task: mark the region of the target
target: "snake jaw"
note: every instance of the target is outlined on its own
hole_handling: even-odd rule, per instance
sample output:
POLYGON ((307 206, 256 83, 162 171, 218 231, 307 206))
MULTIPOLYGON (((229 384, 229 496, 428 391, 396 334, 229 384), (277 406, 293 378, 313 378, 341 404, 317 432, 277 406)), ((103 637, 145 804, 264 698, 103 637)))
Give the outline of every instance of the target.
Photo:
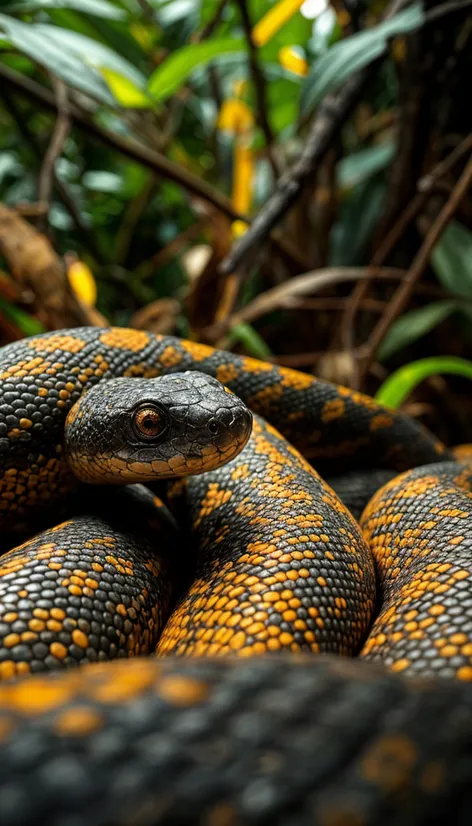
POLYGON ((252 414, 240 399, 213 378, 193 371, 150 379, 118 378, 96 386, 83 395, 68 414, 65 430, 65 455, 70 468, 80 481, 91 483, 123 484, 199 474, 217 468, 235 458, 248 441, 252 428, 252 414))

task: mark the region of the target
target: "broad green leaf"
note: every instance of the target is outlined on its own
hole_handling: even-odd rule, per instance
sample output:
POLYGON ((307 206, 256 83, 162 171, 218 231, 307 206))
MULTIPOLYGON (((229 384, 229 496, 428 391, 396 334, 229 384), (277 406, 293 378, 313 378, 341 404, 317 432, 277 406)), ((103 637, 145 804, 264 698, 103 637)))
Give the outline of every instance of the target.
POLYGON ((8 5, 8 11, 12 13, 23 13, 27 12, 31 13, 39 10, 60 9, 73 9, 77 11, 104 18, 119 20, 126 19, 126 13, 121 9, 104 0, 25 0, 8 5))
POLYGON ((445 229, 439 241, 435 246, 431 254, 431 264, 441 284, 455 296, 472 298, 472 232, 454 219, 445 229))
POLYGON ((250 324, 244 323, 240 323, 231 328, 228 337, 230 346, 237 341, 243 345, 251 356, 261 359, 265 359, 271 356, 272 352, 264 340, 250 324))
POLYGON ((377 352, 377 357, 379 361, 383 362, 432 330, 456 310, 460 309, 456 301, 441 301, 428 304, 423 307, 406 313, 395 321, 384 338, 377 352))
POLYGON ((42 323, 19 308, 15 305, 0 297, 0 309, 21 331, 26 336, 37 335, 46 331, 42 323))
POLYGON ((381 385, 375 397, 378 402, 392 408, 398 408, 415 388, 425 379, 431 376, 443 374, 459 375, 472 380, 472 362, 461 358, 444 356, 427 358, 412 362, 398 369, 381 385))
POLYGON ((170 26, 179 20, 188 16, 195 12, 195 4, 194 0, 170 0, 167 3, 159 4, 158 19, 160 24, 164 27, 170 26))
POLYGON ((146 94, 134 83, 130 79, 111 69, 102 68, 101 73, 105 79, 109 88, 118 104, 125 108, 149 108, 153 106, 152 102, 146 94))
POLYGON ((148 92, 156 102, 168 97, 175 91, 182 86, 188 77, 196 68, 200 68, 217 59, 230 53, 246 51, 246 43, 243 39, 223 38, 185 46, 173 53, 153 72, 148 82, 148 92))
POLYGON ((82 183, 85 188, 91 191, 113 194, 120 192, 122 188, 122 180, 121 176, 113 172, 102 170, 89 170, 82 176, 82 183))
POLYGON ((47 69, 70 86, 88 94, 103 103, 113 105, 114 101, 102 78, 70 49, 65 47, 60 41, 62 34, 69 35, 73 33, 57 29, 59 38, 50 38, 46 30, 54 28, 50 26, 39 26, 32 24, 27 24, 0 13, 0 27, 15 47, 31 59, 47 69))
POLYGON ((377 146, 370 147, 347 156, 340 161, 337 168, 337 173, 338 185, 344 189, 350 188, 360 183, 370 176, 375 174, 388 166, 394 155, 395 149, 394 143, 389 141, 377 146))
POLYGON ((372 28, 355 34, 335 44, 315 63, 302 88, 301 113, 305 115, 315 108, 326 94, 342 85, 353 73, 363 68, 382 55, 386 49, 389 38, 416 30, 424 21, 424 11, 421 3, 416 3, 405 10, 400 12, 391 19, 372 28))
MULTIPOLYGON (((38 33, 44 36, 47 41, 55 44, 63 50, 83 60, 83 65, 98 70, 105 68, 110 69, 121 74, 139 87, 144 89, 146 81, 144 74, 128 61, 104 44, 77 32, 64 29, 56 26, 43 24, 34 26, 30 24, 29 29, 35 28, 38 33)), ((96 77, 100 77, 98 71, 96 77)))

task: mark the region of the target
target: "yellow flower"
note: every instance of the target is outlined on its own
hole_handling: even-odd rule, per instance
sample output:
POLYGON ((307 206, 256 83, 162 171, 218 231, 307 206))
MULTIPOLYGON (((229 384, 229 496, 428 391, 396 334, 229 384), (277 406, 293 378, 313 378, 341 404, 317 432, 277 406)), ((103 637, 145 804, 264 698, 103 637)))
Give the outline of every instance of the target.
POLYGON ((247 213, 250 209, 252 194, 252 189, 254 170, 254 162, 253 151, 248 145, 247 141, 240 138, 235 141, 234 154, 233 185, 232 202, 235 210, 241 213, 247 213))
POLYGON ((223 102, 218 116, 217 125, 219 129, 235 134, 240 134, 246 132, 252 128, 254 124, 254 117, 251 109, 244 101, 234 98, 229 98, 223 102))
POLYGON ((285 46, 279 50, 278 56, 280 64, 286 69, 299 76, 306 76, 308 72, 308 65, 305 59, 298 54, 292 46, 285 46))
POLYGON ((78 299, 89 307, 94 307, 97 299, 97 289, 94 277, 89 267, 83 262, 79 260, 75 260, 67 266, 67 275, 71 288, 78 299))
POLYGON ((253 42, 259 47, 265 45, 299 10, 305 0, 281 0, 276 5, 272 7, 254 27, 252 33, 253 42))

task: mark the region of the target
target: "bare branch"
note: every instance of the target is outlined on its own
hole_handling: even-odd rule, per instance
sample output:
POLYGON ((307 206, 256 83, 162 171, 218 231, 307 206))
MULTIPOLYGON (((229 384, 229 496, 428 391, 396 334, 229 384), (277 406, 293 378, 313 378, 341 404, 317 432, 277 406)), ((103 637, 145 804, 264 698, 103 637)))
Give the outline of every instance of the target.
POLYGON ((68 94, 66 85, 54 75, 50 75, 51 83, 54 91, 56 106, 58 114, 51 138, 38 179, 38 200, 46 206, 47 212, 42 222, 47 225, 47 216, 50 208, 51 196, 55 174, 55 165, 63 150, 64 145, 70 131, 70 123, 68 105, 68 94))

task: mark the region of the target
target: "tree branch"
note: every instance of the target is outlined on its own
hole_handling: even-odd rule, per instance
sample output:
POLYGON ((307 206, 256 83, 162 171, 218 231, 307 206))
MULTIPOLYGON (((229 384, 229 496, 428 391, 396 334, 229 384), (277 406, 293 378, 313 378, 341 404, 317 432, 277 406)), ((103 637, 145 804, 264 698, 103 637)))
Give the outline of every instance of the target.
POLYGON ((279 223, 297 199, 306 179, 313 175, 320 161, 357 103, 369 73, 364 70, 351 77, 338 95, 328 95, 319 108, 300 158, 293 167, 281 176, 275 191, 253 221, 249 229, 234 246, 228 257, 223 261, 220 269, 224 273, 232 272, 238 269, 252 248, 263 243, 274 226, 279 223))
MULTIPOLYGON (((232 220, 241 220, 249 224, 252 223, 250 217, 235 211, 229 198, 198 177, 169 160, 162 154, 145 146, 133 138, 126 138, 95 123, 86 112, 75 104, 70 103, 69 114, 75 124, 102 143, 181 186, 194 196, 211 204, 232 220)), ((57 112, 56 102, 50 91, 36 82, 12 70, 0 63, 0 78, 18 93, 54 112, 57 112)), ((288 239, 284 238, 278 233, 271 233, 271 239, 280 252, 302 269, 309 269, 309 264, 305 258, 288 239)))
POLYGON ((55 96, 55 100, 58 114, 51 138, 38 178, 38 200, 45 205, 46 212, 42 220, 44 231, 48 222, 48 216, 50 208, 51 196, 55 174, 55 165, 61 154, 70 131, 70 122, 68 110, 68 94, 66 85, 52 74, 50 76, 55 96))
MULTIPOLYGON (((59 198, 74 221, 79 234, 82 238, 85 246, 89 249, 98 263, 105 264, 105 259, 99 246, 90 228, 84 220, 72 197, 66 184, 62 181, 54 169, 54 185, 59 198)), ((42 161, 43 153, 34 136, 27 125, 22 113, 18 109, 16 103, 5 88, 2 91, 2 100, 6 109, 15 123, 26 144, 30 146, 33 154, 39 162, 42 161)))
MULTIPOLYGON (((232 249, 219 268, 222 273, 233 272, 239 268, 252 248, 263 243, 273 228, 286 214, 298 197, 305 181, 313 175, 331 143, 357 104, 365 85, 376 72, 385 57, 381 56, 362 70, 352 75, 338 94, 328 94, 318 109, 302 154, 298 162, 279 179, 276 190, 253 221, 248 231, 234 244, 232 249)), ((465 10, 472 4, 472 0, 451 0, 425 16, 425 25, 433 23, 440 17, 465 10)), ((382 19, 382 22, 393 17, 406 4, 404 0, 393 0, 382 19)))

